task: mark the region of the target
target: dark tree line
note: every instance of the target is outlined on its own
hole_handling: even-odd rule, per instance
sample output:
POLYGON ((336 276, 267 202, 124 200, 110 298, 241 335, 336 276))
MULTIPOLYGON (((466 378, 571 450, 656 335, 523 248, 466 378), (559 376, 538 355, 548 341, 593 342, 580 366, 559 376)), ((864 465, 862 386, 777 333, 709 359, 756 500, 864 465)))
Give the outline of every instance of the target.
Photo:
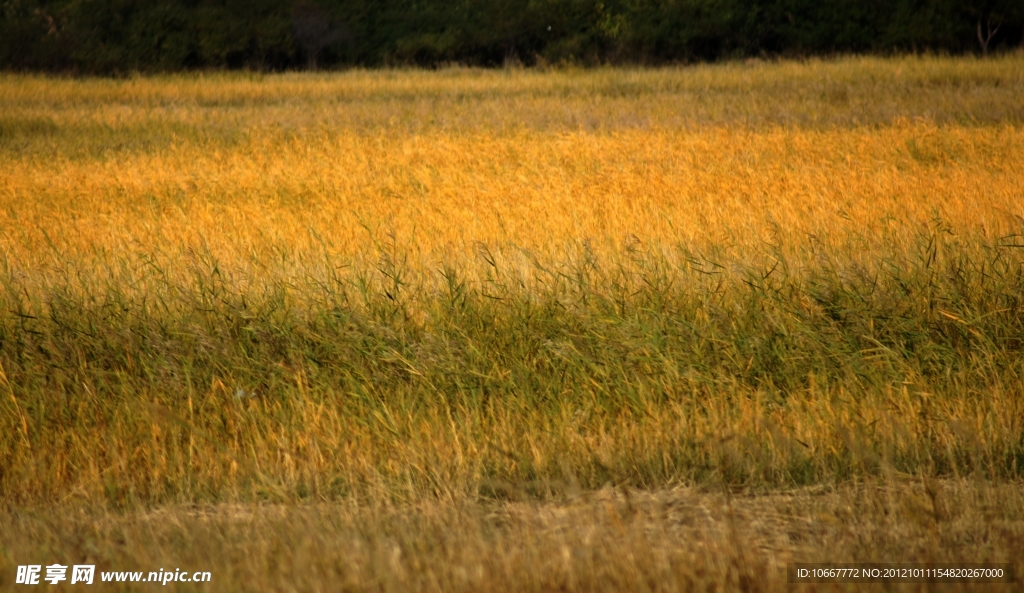
POLYGON ((926 51, 985 54, 1021 44, 1024 31, 1024 0, 338 0, 0 0, 0 69, 102 73, 217 68, 277 69, 410 64, 429 66, 453 62, 486 66, 568 61, 586 63, 648 63, 687 62, 749 56, 799 56, 857 52, 885 53, 926 51))

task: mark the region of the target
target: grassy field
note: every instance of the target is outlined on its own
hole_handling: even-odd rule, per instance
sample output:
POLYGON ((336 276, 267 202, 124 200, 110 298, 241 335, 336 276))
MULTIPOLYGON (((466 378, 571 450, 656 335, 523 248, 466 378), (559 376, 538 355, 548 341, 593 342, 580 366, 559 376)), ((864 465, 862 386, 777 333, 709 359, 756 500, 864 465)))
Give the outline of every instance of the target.
POLYGON ((990 59, 908 58, 733 64, 657 70, 358 71, 315 75, 203 75, 111 80, 0 76, 0 589, 12 589, 19 564, 95 562, 98 570, 210 569, 214 582, 180 590, 510 590, 787 590, 787 562, 1006 562, 1024 564, 1024 55, 990 59))

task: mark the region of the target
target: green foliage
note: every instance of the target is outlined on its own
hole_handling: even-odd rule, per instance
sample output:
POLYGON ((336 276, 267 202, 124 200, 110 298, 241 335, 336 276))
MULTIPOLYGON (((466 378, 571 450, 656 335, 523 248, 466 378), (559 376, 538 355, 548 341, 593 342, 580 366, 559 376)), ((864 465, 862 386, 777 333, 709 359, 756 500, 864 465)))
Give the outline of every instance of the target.
POLYGON ((157 3, 138 0, 0 0, 0 69, 73 71, 103 73, 201 68, 279 69, 306 66, 413 64, 428 66, 454 62, 490 66, 512 63, 561 62, 684 62, 746 56, 829 54, 839 52, 937 51, 959 53, 1007 48, 1021 42, 1024 12, 1019 2, 992 0, 980 3, 958 0, 841 1, 783 0, 760 2, 749 0, 462 0, 455 2, 424 0, 282 2, 274 0, 169 0, 157 3), (313 30, 320 30, 319 41, 310 47, 310 14, 322 15, 313 30), (306 48, 316 46, 316 61, 306 48))
POLYGON ((777 487, 873 476, 887 468, 906 473, 1019 479, 1022 450, 1017 413, 1024 346, 1024 256, 1017 236, 998 241, 952 236, 940 227, 921 234, 909 249, 895 242, 869 256, 857 257, 858 247, 818 249, 810 266, 772 252, 762 262, 720 262, 685 252, 678 261, 631 249, 617 262, 598 262, 585 252, 554 269, 537 268, 537 288, 492 264, 488 281, 471 283, 457 269, 444 269, 432 287, 419 286, 405 275, 401 253, 385 252, 375 270, 244 289, 211 256, 196 252, 192 278, 173 280, 142 261, 126 265, 121 279, 76 269, 32 289, 10 269, 0 279, 0 416, 6 428, 0 441, 0 495, 52 497, 68 488, 96 489, 105 474, 111 500, 222 499, 249 482, 258 490, 277 483, 334 496, 330 478, 357 492, 373 479, 386 492, 470 489, 490 483, 525 484, 571 476, 586 488, 597 487, 609 480, 646 487, 710 481, 777 487), (444 452, 454 446, 472 448, 455 460, 444 452), (132 294, 137 282, 160 287, 132 294))

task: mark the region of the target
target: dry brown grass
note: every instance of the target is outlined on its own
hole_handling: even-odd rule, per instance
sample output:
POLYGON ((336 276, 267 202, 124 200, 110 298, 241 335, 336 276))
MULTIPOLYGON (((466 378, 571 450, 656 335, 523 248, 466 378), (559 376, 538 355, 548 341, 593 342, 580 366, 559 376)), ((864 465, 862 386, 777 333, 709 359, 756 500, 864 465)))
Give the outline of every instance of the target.
MULTIPOLYGON (((177 584, 176 590, 247 591, 253 590, 310 591, 688 591, 887 590, 893 586, 855 584, 820 586, 787 584, 786 567, 791 562, 845 562, 1020 563, 1024 540, 1024 505, 1019 484, 993 485, 977 482, 929 482, 899 478, 847 485, 835 490, 813 488, 756 496, 732 496, 683 488, 650 492, 608 488, 570 495, 557 502, 496 504, 427 502, 398 508, 386 506, 355 507, 346 504, 173 507, 114 516, 101 511, 6 514, 0 544, 18 558, 74 559, 98 564, 97 570, 210 570, 213 578, 209 585, 177 584)), ((1019 585, 945 586, 941 590, 1016 590, 1019 585)), ((900 590, 932 590, 936 585, 903 585, 900 590)), ((5 577, 14 568, 0 561, 5 577)))

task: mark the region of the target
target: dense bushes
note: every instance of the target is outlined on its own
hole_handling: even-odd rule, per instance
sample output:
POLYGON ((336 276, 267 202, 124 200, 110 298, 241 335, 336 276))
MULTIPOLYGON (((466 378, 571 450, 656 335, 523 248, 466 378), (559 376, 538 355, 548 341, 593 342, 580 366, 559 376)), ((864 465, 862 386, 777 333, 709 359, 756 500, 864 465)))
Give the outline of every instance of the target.
POLYGON ((1024 25, 1024 5, 1006 0, 864 0, 465 0, 296 0, 0 0, 0 69, 64 71, 90 73, 244 67, 260 69, 353 65, 419 64, 428 66, 451 62, 490 66, 521 62, 527 64, 562 61, 663 63, 765 55, 802 55, 846 52, 936 51, 957 53, 990 51, 1020 44, 1024 25))

